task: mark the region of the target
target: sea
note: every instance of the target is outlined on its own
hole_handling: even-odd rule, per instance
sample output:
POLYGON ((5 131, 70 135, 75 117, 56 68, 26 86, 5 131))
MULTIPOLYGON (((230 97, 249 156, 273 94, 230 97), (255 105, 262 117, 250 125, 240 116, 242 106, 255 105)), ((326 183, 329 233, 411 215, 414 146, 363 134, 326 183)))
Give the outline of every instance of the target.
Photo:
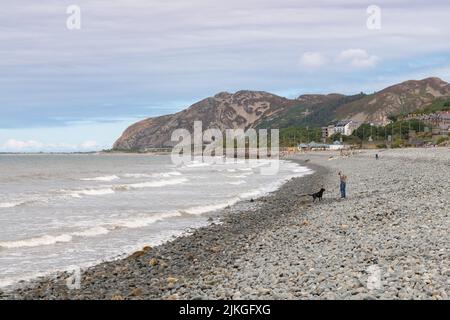
POLYGON ((229 206, 262 196, 275 190, 292 177, 299 177, 312 173, 310 169, 286 160, 260 160, 224 159, 215 163, 198 160, 175 165, 169 155, 129 154, 8 154, 0 155, 0 288, 12 286, 23 280, 28 280, 66 270, 86 267, 121 257, 145 246, 155 246, 209 223, 211 215, 229 206), (270 175, 262 174, 261 168, 273 165, 272 161, 278 161, 278 173, 270 175))

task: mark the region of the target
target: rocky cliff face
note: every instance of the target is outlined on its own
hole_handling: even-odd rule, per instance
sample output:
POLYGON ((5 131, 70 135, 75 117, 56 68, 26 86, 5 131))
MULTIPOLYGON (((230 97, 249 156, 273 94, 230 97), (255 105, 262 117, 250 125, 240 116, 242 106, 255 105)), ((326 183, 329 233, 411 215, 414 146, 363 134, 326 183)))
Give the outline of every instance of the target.
POLYGON ((252 91, 240 91, 233 94, 226 92, 222 92, 214 96, 203 100, 193 105, 187 109, 175 114, 147 119, 137 123, 128 128, 114 145, 114 149, 142 149, 152 147, 163 147, 172 146, 177 143, 170 141, 172 132, 176 129, 182 128, 193 132, 192 129, 194 121, 202 121, 203 126, 203 130, 210 128, 218 128, 222 130, 230 128, 234 129, 239 128, 246 129, 254 127, 263 120, 275 117, 294 105, 295 101, 274 95, 266 92, 252 91))
POLYGON ((289 126, 316 126, 325 125, 334 120, 345 119, 351 119, 363 122, 377 122, 385 120, 388 116, 406 113, 421 109, 438 97, 450 97, 450 84, 438 78, 428 78, 421 80, 412 80, 397 84, 370 95, 361 94, 349 96, 339 94, 317 95, 303 95, 295 99, 287 99, 270 93, 258 91, 241 91, 234 93, 222 92, 212 97, 207 98, 182 111, 175 114, 151 118, 141 121, 129 127, 117 141, 112 148, 119 150, 133 150, 149 148, 173 146, 176 142, 171 142, 171 135, 174 130, 182 128, 193 132, 193 121, 202 121, 204 130, 210 128, 218 128, 222 130, 230 128, 281 128, 289 126))

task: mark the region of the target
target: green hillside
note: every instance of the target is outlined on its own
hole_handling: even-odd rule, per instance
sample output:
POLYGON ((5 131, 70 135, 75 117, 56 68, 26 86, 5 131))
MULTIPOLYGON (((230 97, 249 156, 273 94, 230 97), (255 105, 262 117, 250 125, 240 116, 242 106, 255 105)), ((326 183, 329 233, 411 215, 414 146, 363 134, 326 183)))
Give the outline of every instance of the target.
POLYGON ((320 102, 314 103, 303 102, 299 101, 299 104, 289 109, 284 113, 274 118, 265 120, 258 125, 257 128, 278 128, 301 127, 319 127, 327 125, 331 122, 336 119, 335 111, 341 106, 363 98, 367 95, 362 93, 350 96, 336 95, 331 97, 324 95, 320 102))

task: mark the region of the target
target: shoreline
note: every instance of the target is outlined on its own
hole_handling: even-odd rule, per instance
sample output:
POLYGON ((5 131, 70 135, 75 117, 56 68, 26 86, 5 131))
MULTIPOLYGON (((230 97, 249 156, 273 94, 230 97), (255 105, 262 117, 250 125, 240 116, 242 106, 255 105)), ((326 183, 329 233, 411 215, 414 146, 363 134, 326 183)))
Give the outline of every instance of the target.
POLYGON ((81 290, 68 290, 64 281, 67 275, 61 273, 56 280, 45 279, 11 292, 2 298, 21 299, 188 299, 449 299, 450 259, 448 237, 450 218, 448 193, 450 149, 433 149, 426 153, 413 149, 408 150, 364 151, 342 157, 335 153, 323 152, 294 155, 291 159, 314 170, 313 174, 289 180, 276 191, 257 199, 249 207, 236 211, 224 209, 220 224, 213 223, 154 248, 145 248, 124 259, 97 265, 82 272, 81 290), (349 177, 348 199, 340 200, 336 173, 341 170, 349 177), (322 185, 326 190, 323 202, 312 203, 312 199, 301 195, 317 191, 322 185), (375 153, 379 153, 379 160, 375 160, 375 153))
MULTIPOLYGON (((256 207, 265 202, 267 197, 276 197, 276 194, 290 181, 298 179, 302 180, 316 174, 316 169, 311 169, 311 167, 318 168, 314 165, 309 165, 294 159, 285 159, 299 164, 309 169, 314 170, 314 174, 307 174, 303 176, 290 178, 285 181, 280 183, 276 190, 267 192, 255 198, 243 199, 223 209, 204 214, 208 217, 209 224, 198 228, 189 228, 181 234, 176 235, 151 249, 165 251, 165 246, 170 246, 172 242, 176 241, 180 238, 185 238, 189 241, 196 241, 194 240, 188 240, 192 237, 198 237, 197 232, 201 233, 206 229, 217 227, 220 229, 222 224, 227 222, 229 217, 240 213, 252 207, 256 207)), ((57 284, 71 275, 65 270, 49 272, 49 274, 20 280, 17 283, 0 288, 0 299, 23 299, 17 296, 17 292, 27 291, 31 291, 38 287, 47 286, 55 284, 60 287, 65 287, 61 283, 57 284)), ((133 252, 124 253, 112 258, 92 265, 88 265, 80 269, 83 274, 106 264, 126 263, 131 260, 142 255, 143 250, 131 251, 133 252)), ((39 299, 39 297, 33 295, 32 299, 39 299)), ((148 250, 151 246, 147 246, 143 249, 148 250)), ((92 299, 87 296, 82 299, 92 299)), ((108 299, 108 297, 103 298, 108 299)))

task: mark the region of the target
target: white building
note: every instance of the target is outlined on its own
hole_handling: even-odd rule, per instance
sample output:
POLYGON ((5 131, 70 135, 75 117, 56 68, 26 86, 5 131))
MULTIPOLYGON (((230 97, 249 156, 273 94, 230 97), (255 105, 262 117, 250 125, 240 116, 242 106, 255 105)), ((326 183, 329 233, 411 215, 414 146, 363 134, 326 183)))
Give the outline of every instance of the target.
POLYGON ((330 144, 329 147, 330 150, 340 150, 345 148, 345 147, 342 143, 338 141, 334 141, 333 144, 330 144))
POLYGON ((352 134, 354 130, 356 130, 358 127, 358 123, 352 120, 341 120, 335 124, 334 131, 334 133, 340 133, 348 136, 352 134))

